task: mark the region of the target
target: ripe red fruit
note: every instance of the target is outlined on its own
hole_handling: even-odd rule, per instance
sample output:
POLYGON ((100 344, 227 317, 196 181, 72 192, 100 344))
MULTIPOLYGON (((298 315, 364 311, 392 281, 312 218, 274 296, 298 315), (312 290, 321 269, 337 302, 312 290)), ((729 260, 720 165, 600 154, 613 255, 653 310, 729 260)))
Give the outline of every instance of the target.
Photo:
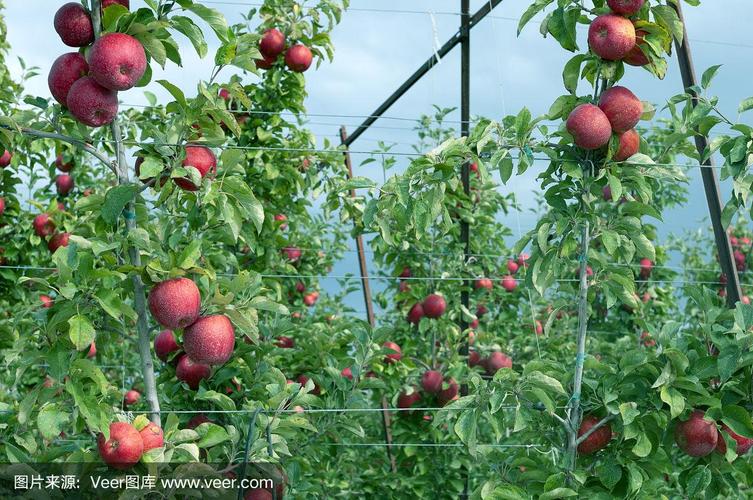
POLYGON ((273 57, 269 58, 268 57, 264 57, 261 59, 257 59, 255 60, 255 64, 258 69, 269 69, 273 66, 277 59, 277 57, 273 57))
POLYGON ((187 383, 192 390, 198 390, 201 379, 208 379, 212 370, 209 365, 194 362, 187 355, 183 355, 178 362, 176 369, 176 375, 177 379, 187 383))
POLYGON ((435 294, 429 294, 424 300, 422 304, 423 312, 426 317, 435 319, 441 317, 444 313, 446 309, 446 301, 441 295, 435 294))
POLYGON ((285 62, 290 70, 301 73, 306 71, 311 65, 313 56, 309 48, 302 44, 296 44, 289 48, 285 54, 285 62))
POLYGON ((617 133, 623 133, 635 127, 640 120, 643 110, 643 106, 640 100, 627 88, 620 86, 614 86, 603 92, 599 101, 599 107, 607 117, 613 131, 617 133))
POLYGON ((198 414, 191 418, 186 424, 186 428, 190 429, 194 429, 200 425, 207 422, 212 423, 213 421, 203 414, 198 414))
POLYGON ((141 79, 145 72, 147 64, 146 56, 143 46, 137 39, 130 35, 122 33, 107 33, 96 40, 91 48, 88 59, 90 67, 90 73, 94 80, 102 86, 110 90, 121 91, 130 89, 141 79))
POLYGON ((542 324, 540 320, 536 320, 535 323, 535 333, 538 335, 542 335, 544 331, 543 325, 542 324))
POLYGON ((393 342, 389 341, 382 343, 382 345, 385 349, 392 352, 384 356, 384 362, 387 364, 392 364, 396 362, 401 360, 402 354, 400 346, 393 342))
POLYGON ((164 439, 163 430, 156 424, 150 421, 146 426, 139 431, 143 442, 143 451, 146 452, 152 449, 160 448, 164 446, 164 439))
POLYGON ((73 189, 75 184, 73 179, 70 175, 66 174, 61 174, 57 176, 57 177, 55 182, 58 194, 61 196, 65 196, 73 189))
POLYGON ((280 348, 287 349, 296 347, 295 346, 295 344, 294 339, 291 338, 286 336, 278 336, 275 342, 275 345, 280 348))
POLYGON ((180 347, 176 341, 175 336, 172 330, 167 329, 160 332, 156 337, 154 341, 154 349, 158 358, 164 362, 167 361, 170 354, 180 350, 180 347))
POLYGON ((259 43, 259 50, 265 59, 275 59, 285 50, 285 37, 283 33, 277 29, 272 28, 265 31, 259 43))
POLYGON ((193 361, 210 365, 221 365, 229 360, 233 352, 235 344, 235 333, 232 323, 226 315, 211 315, 199 317, 195 322, 185 329, 183 336, 183 348, 193 361))
MULTIPOLYGON (((298 376, 296 380, 301 386, 305 386, 306 384, 310 379, 310 378, 303 374, 298 376)), ((319 387, 314 380, 314 387, 310 394, 315 395, 319 395, 321 394, 321 390, 320 385, 319 387)))
POLYGON ((612 130, 609 120, 603 111, 598 107, 592 104, 582 104, 573 109, 566 122, 566 127, 569 133, 573 136, 574 142, 578 147, 589 150, 595 150, 607 144, 611 138, 612 130))
POLYGON ((475 319, 469 324, 469 328, 474 329, 478 328, 479 324, 479 320, 477 319, 475 319))
POLYGON ((610 14, 598 16, 594 19, 589 28, 588 39, 589 46, 596 55, 607 60, 619 60, 624 58, 635 45, 636 41, 635 28, 630 20, 618 15, 610 14))
POLYGON ((717 445, 718 439, 718 431, 714 420, 706 420, 704 412, 700 410, 694 410, 688 419, 677 424, 674 431, 675 440, 680 449, 687 454, 694 457, 700 457, 708 455, 714 450, 717 445))
POLYGON ((285 223, 287 220, 287 216, 283 214, 278 214, 274 216, 274 220, 277 222, 281 222, 280 226, 280 229, 284 230, 287 228, 287 224, 285 223))
POLYGON ((639 11, 643 5, 645 0, 607 0, 607 3, 611 10, 616 14, 627 16, 633 15, 639 11))
POLYGON ((306 306, 311 307, 315 304, 318 299, 319 294, 317 293, 319 292, 312 292, 308 294, 307 294, 303 297, 303 301, 306 306))
POLYGON ((64 232, 62 233, 56 233, 52 236, 48 242, 48 248, 51 253, 54 253, 58 248, 62 247, 66 247, 69 245, 69 241, 70 233, 64 232))
POLYGON ((428 370, 423 373, 421 381, 421 386, 423 390, 429 393, 434 394, 438 393, 442 388, 443 377, 440 371, 433 370, 428 370))
POLYGON ((515 290, 517 286, 517 281, 510 275, 504 276, 501 282, 502 286, 506 291, 511 292, 515 290))
POLYGON ((87 354, 88 359, 89 358, 93 358, 96 356, 97 352, 95 341, 90 344, 90 348, 87 354))
MULTIPOLYGON (((613 436, 610 424, 606 423, 597 429, 578 445, 577 450, 580 455, 590 455, 606 447, 613 436)), ((591 415, 584 416, 578 431, 578 437, 580 437, 596 425, 601 419, 591 415)))
POLYGON ((512 368, 512 359, 504 353, 495 351, 491 353, 484 363, 485 368, 488 375, 494 375, 499 369, 506 368, 512 368))
POLYGON ((643 258, 640 262, 640 277, 645 280, 650 276, 653 266, 653 262, 647 258, 643 258))
POLYGON ((2 215, 4 213, 5 209, 5 202, 4 198, 0 197, 0 215, 2 215))
POLYGON ((628 159, 639 152, 640 142, 640 137, 635 129, 631 129, 619 135, 619 148, 613 159, 616 161, 624 161, 628 159))
POLYGON ((94 31, 91 18, 88 11, 79 3, 75 2, 70 2, 63 5, 56 13, 54 19, 54 28, 60 37, 64 44, 73 47, 83 47, 90 44, 94 39, 94 31))
POLYGON ((53 62, 48 75, 48 86, 52 95, 61 105, 66 106, 69 92, 73 84, 79 79, 87 75, 89 71, 89 67, 85 58, 79 52, 72 52, 61 55, 53 62))
POLYGON ((39 298, 42 304, 43 309, 44 308, 51 308, 54 304, 54 300, 50 297, 47 295, 40 295, 39 298))
POLYGON ((446 380, 448 387, 440 391, 437 396, 438 401, 440 406, 444 406, 452 400, 457 399, 458 395, 458 385, 453 378, 446 380))
POLYGON ((645 37, 648 33, 645 31, 636 29, 636 44, 625 57, 623 61, 628 64, 634 66, 646 66, 650 61, 642 49, 645 43, 645 37))
POLYGON ((476 312, 476 316, 480 318, 484 316, 484 315, 488 313, 488 309, 482 304, 478 304, 476 312))
POLYGON ((12 155, 9 151, 5 150, 4 151, 2 155, 0 155, 0 168, 4 168, 10 165, 12 159, 12 155))
POLYGON ((306 288, 303 282, 297 282, 295 286, 297 292, 301 293, 305 292, 306 288))
POLYGON ((66 106, 74 117, 80 122, 91 127, 98 127, 112 123, 118 111, 118 102, 117 93, 101 86, 88 75, 79 79, 71 86, 66 99, 66 106))
POLYGON ((101 6, 102 5, 103 10, 111 5, 118 4, 128 9, 130 8, 129 1, 130 0, 102 0, 101 6))
POLYGON ((341 375, 346 378, 352 381, 353 379, 352 369, 350 367, 346 367, 341 371, 341 375))
POLYGON ((290 262, 295 262, 299 260, 302 254, 302 252, 299 248, 295 247, 286 247, 282 249, 283 254, 287 257, 290 262))
POLYGON ((133 425, 123 422, 114 422, 110 424, 109 431, 110 436, 107 442, 101 432, 98 437, 98 447, 100 455, 104 462, 109 466, 116 469, 127 469, 138 463, 143 453, 144 447, 142 437, 133 425))
POLYGON ((479 366, 481 365, 481 357, 478 351, 472 350, 470 352, 469 350, 468 364, 470 367, 479 366))
POLYGON ((744 254, 739 250, 734 250, 733 255, 738 271, 744 271, 745 269, 746 263, 746 259, 745 254, 744 254))
POLYGON ((70 172, 74 167, 74 163, 72 160, 66 163, 65 164, 63 154, 58 154, 56 157, 55 164, 58 169, 63 172, 70 172))
MULTIPOLYGON (((208 173, 216 171, 217 161, 213 152, 206 146, 186 146, 185 150, 186 156, 182 163, 182 167, 193 167, 198 170, 202 179, 206 177, 208 173)), ((198 190, 199 186, 195 185, 190 178, 173 178, 174 182, 183 189, 189 191, 194 191, 198 190)))
POLYGON ((157 284, 149 293, 148 299, 149 309, 156 320, 165 327, 171 329, 185 328, 194 323, 199 316, 201 304, 201 297, 198 288, 192 280, 182 277, 167 280, 157 284))
POLYGON ((271 492, 265 489, 259 488, 247 490, 244 496, 244 500, 273 500, 273 496, 271 492))
POLYGON ((744 304, 750 304, 751 302, 751 300, 749 296, 745 295, 744 294, 741 298, 741 302, 744 304))
POLYGON ((411 408, 420 401, 420 395, 416 389, 417 388, 412 388, 412 391, 409 393, 406 391, 401 392, 397 400, 397 407, 403 409, 411 408))
POLYGON ((40 237, 44 237, 48 236, 54 232, 56 226, 50 217, 48 213, 43 213, 36 216, 33 221, 33 227, 36 235, 40 237))
POLYGON ((736 451, 737 455, 745 455, 753 446, 753 439, 744 437, 737 434, 729 428, 726 424, 722 424, 717 440, 716 450, 718 453, 725 454, 727 450, 725 439, 721 434, 721 432, 727 433, 737 444, 736 451))
POLYGON ((400 278, 408 278, 412 277, 412 272, 410 267, 406 266, 404 266, 402 271, 399 275, 400 278))
POLYGON ((408 322, 414 324, 418 324, 424 315, 424 311, 423 307, 421 303, 417 303, 413 305, 408 314, 407 317, 408 322))
POLYGON ((493 288, 493 284, 490 278, 480 278, 475 281, 474 285, 476 289, 485 289, 490 290, 493 288))
POLYGON ((509 273, 512 275, 516 274, 519 268, 519 265, 514 260, 510 259, 508 259, 507 264, 507 268, 509 273))
POLYGON ((124 397, 124 402, 125 406, 127 406, 135 404, 139 401, 141 394, 137 391, 132 389, 128 391, 127 391, 124 397))

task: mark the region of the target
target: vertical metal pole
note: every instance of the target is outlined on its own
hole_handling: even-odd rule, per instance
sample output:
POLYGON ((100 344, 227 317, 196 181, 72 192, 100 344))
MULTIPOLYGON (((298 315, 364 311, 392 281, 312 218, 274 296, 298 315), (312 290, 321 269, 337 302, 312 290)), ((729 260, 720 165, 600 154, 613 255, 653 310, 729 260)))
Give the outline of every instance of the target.
MULTIPOLYGON (((361 234, 357 234, 355 238, 358 256, 364 300, 367 315, 367 319, 372 329, 375 325, 375 319, 366 258, 364 248, 363 238, 361 234)), ((390 425, 389 405, 385 396, 381 399, 382 410, 382 421, 385 435, 386 449, 392 473, 396 473, 396 462, 391 448, 392 440, 390 425)), ((346 127, 341 125, 340 132, 341 143, 345 146, 344 157, 349 179, 353 177, 352 161, 348 147, 346 142, 348 137, 346 127)), ((355 199, 356 195, 355 189, 351 189, 351 197, 355 199)))
MULTIPOLYGON (((470 20, 469 16, 470 0, 461 0, 461 24, 460 28, 461 44, 461 103, 460 107, 461 121, 461 137, 468 137, 470 132, 470 20)), ((461 219, 461 241, 464 247, 464 265, 468 264, 470 256, 469 224, 461 219)), ((470 196, 470 164, 467 162, 462 165, 461 179, 466 196, 470 196)), ((468 311, 469 307, 469 291, 471 284, 467 278, 463 283, 461 294, 461 303, 468 311)), ((464 467, 463 471, 464 477, 464 486, 461 499, 469 499, 470 479, 469 469, 464 467)), ((467 335, 463 340, 460 351, 461 356, 466 357, 469 352, 469 343, 467 335)), ((468 322, 463 318, 460 322, 461 331, 465 331, 468 327, 468 322)), ((464 383, 461 387, 461 396, 468 395, 468 386, 464 383)))
MULTIPOLYGON (((703 162, 700 168, 716 242, 717 250, 722 271, 727 276, 727 305, 733 308, 742 296, 739 279, 729 238, 721 221, 722 211, 720 188, 716 172, 713 166, 713 162, 711 158, 703 162)), ((684 87, 694 96, 693 106, 697 105, 697 94, 689 88, 697 85, 697 80, 688 39, 687 29, 680 2, 670 4, 675 8, 684 28, 682 44, 675 40, 677 55, 684 87)), ((696 135, 695 140, 698 152, 702 156, 708 145, 708 137, 696 135)))

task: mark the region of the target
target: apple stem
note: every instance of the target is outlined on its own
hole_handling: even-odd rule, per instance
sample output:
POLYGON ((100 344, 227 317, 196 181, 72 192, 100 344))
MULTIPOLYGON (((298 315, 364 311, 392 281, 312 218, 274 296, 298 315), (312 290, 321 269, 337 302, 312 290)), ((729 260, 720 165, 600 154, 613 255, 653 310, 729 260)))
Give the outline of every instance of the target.
MULTIPOLYGON (((145 396, 150 408, 150 420, 161 428, 160 407, 157 393, 149 330, 146 313, 146 302, 144 285, 140 275, 134 272, 131 277, 134 293, 134 305, 137 315, 136 327, 138 336, 138 345, 145 391, 145 396)), ((112 122, 110 126, 116 153, 115 169, 119 185, 126 185, 130 182, 127 162, 123 145, 123 137, 116 117, 112 122)), ((125 239, 136 226, 135 201, 133 197, 128 203, 124 211, 125 227, 125 239)), ((101 0, 91 0, 91 14, 95 37, 99 37, 101 30, 101 0)), ((129 245, 127 250, 131 264, 137 268, 141 266, 141 260, 139 251, 134 245, 129 245)))

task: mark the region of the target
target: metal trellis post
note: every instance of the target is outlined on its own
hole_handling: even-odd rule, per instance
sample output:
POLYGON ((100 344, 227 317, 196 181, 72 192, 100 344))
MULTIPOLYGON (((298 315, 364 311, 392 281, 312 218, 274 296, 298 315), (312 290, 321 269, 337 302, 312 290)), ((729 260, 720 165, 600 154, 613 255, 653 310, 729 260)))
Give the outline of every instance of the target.
MULTIPOLYGON (((366 258, 363 238, 361 234, 356 234, 355 238, 358 256, 362 287, 368 322, 372 328, 375 326, 375 319, 366 258)), ((390 414, 388 410, 389 406, 386 397, 382 397, 381 404, 383 409, 382 414, 382 420, 384 431, 387 453, 392 473, 397 471, 395 458, 391 448, 392 442, 390 414)), ((345 126, 341 126, 340 131, 341 142, 345 147, 344 156, 349 178, 353 178, 352 162, 347 143, 347 131, 345 126)), ((356 198, 356 189, 351 189, 351 197, 356 198)))
MULTIPOLYGON (((733 308, 742 296, 739 279, 729 238, 721 221, 722 213, 722 207, 719 182, 714 168, 712 158, 703 161, 700 169, 714 233, 719 260, 723 272, 727 278, 727 305, 733 308)), ((682 44, 676 40, 677 56, 684 86, 690 94, 694 96, 693 106, 697 105, 697 93, 690 88, 697 85, 697 80, 688 39, 687 28, 680 3, 670 4, 675 8, 684 28, 682 44)), ((695 135, 695 141, 698 152, 702 156, 708 147, 708 137, 700 135, 695 135)))

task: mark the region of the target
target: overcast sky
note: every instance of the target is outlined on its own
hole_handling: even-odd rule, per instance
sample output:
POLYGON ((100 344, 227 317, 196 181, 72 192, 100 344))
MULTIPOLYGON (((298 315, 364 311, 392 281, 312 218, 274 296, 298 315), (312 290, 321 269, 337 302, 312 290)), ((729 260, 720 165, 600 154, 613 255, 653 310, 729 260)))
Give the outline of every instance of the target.
MULTIPOLYGON (((351 8, 334 32, 335 61, 308 72, 308 113, 327 115, 368 115, 429 56, 434 50, 457 31, 460 0, 352 0, 351 8), (368 9, 414 11, 418 12, 377 12, 368 9)), ((552 39, 543 39, 538 30, 538 16, 518 38, 516 34, 517 20, 531 0, 505 0, 472 32, 471 63, 472 76, 471 113, 495 118, 516 113, 525 105, 536 115, 546 112, 551 102, 562 93, 561 68, 571 56, 552 39)), ((736 116, 738 102, 753 95, 750 67, 753 62, 753 4, 748 0, 702 0, 701 7, 684 6, 697 73, 714 64, 724 64, 712 90, 721 97, 720 107, 727 115, 736 116)), ((68 50, 53 31, 52 18, 62 1, 38 0, 6 0, 6 18, 13 55, 22 57, 28 65, 40 66, 42 74, 30 83, 28 92, 49 97, 45 76, 54 58, 68 50)), ((459 53, 456 49, 386 113, 391 117, 413 118, 432 111, 432 104, 449 107, 459 105, 459 53)), ((661 107, 666 100, 683 89, 675 59, 671 61, 668 77, 660 82, 641 69, 629 68, 623 82, 642 99, 651 101, 661 107)), ((666 214, 661 234, 695 228, 708 213, 697 168, 692 174, 691 199, 687 207, 666 214)), ((372 150, 378 140, 396 142, 395 151, 412 151, 408 145, 416 141, 409 121, 382 119, 352 147, 356 150, 372 150)), ((153 79, 166 78, 179 85, 188 95, 194 93, 198 79, 208 79, 211 67, 198 61, 186 39, 176 35, 184 46, 185 67, 156 70, 153 79)), ((334 141, 339 125, 346 124, 351 131, 361 121, 358 117, 312 117, 311 130, 334 141)), ((231 23, 238 22, 256 0, 204 1, 223 12, 231 23)), ((515 191, 524 204, 532 206, 536 169, 500 189, 515 191)), ((145 103, 139 89, 121 93, 123 103, 145 103)), ((374 162, 356 173, 381 179, 381 172, 374 162)), ((519 219, 523 232, 535 223, 533 216, 524 213, 519 219)), ((354 271, 354 261, 348 258, 335 272, 354 271)), ((471 0, 472 13, 482 6, 485 0, 471 0)), ((160 86, 152 84, 148 89, 158 95, 165 95, 160 86)), ((518 217, 506 221, 517 234, 518 217)), ((580 30, 581 48, 585 48, 584 29, 580 30)), ((132 7, 143 6, 142 0, 131 0, 132 7)), ((11 67, 17 69, 19 64, 11 60, 11 67)), ((751 124, 752 113, 745 120, 751 124)))

